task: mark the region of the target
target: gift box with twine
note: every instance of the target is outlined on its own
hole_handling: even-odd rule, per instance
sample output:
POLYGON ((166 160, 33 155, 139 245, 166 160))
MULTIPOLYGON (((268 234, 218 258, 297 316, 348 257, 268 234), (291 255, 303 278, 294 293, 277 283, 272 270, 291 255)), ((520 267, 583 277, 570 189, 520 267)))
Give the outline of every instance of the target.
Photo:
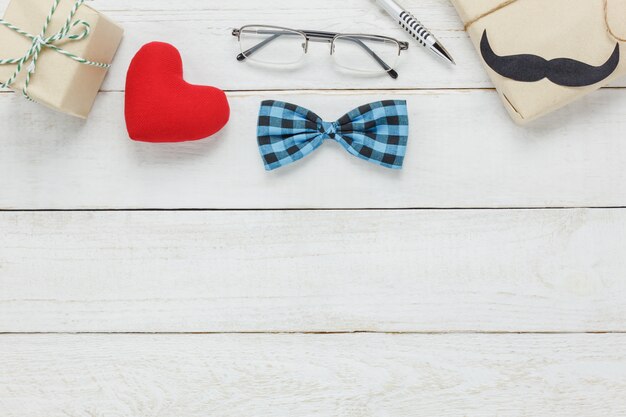
POLYGON ((0 87, 11 88, 31 100, 68 114, 83 118, 88 116, 123 34, 122 28, 95 10, 83 4, 86 0, 12 0, 0 22, 0 87))
POLYGON ((504 104, 511 116, 517 123, 522 124, 547 114, 609 83, 626 73, 626 53, 623 49, 626 42, 626 0, 452 0, 504 104))

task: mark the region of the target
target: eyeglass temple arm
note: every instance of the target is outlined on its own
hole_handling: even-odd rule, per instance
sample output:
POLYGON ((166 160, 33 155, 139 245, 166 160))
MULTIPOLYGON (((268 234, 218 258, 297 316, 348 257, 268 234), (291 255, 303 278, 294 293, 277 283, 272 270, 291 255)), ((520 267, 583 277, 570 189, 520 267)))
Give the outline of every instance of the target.
POLYGON ((398 79, 398 73, 394 70, 362 41, 358 39, 349 37, 343 38, 354 42, 358 45, 362 47, 368 54, 374 58, 383 69, 394 79, 398 79))
MULTIPOLYGON (((237 57, 237 61, 244 61, 245 59, 277 38, 282 35, 296 35, 298 34, 286 31, 278 33, 278 32, 268 30, 267 33, 269 34, 273 33, 273 36, 269 37, 258 44, 241 53, 237 57)), ((394 79, 398 79, 398 73, 394 70, 362 41, 358 39, 349 37, 345 37, 345 39, 352 41, 361 47, 378 62, 381 67, 394 79)), ((325 32, 316 32, 302 31, 308 36, 329 39, 335 38, 336 34, 325 32)), ((239 36, 241 31, 237 29, 233 31, 233 36, 239 36)))
POLYGON ((237 56, 237 60, 240 61, 244 61, 246 58, 265 46, 283 34, 284 33, 275 33, 275 34, 268 38, 251 48, 241 53, 237 56))

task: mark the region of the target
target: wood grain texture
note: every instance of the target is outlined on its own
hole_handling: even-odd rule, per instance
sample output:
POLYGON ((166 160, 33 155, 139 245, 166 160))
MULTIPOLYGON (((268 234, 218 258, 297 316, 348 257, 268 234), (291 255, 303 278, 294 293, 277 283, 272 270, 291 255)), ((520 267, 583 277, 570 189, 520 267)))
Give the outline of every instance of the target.
MULTIPOLYGON (((626 334, 508 334, 514 332, 626 332, 626 209, 559 209, 555 210, 370 210, 330 211, 0 212, 0 334, 0 360, 0 417, 446 416, 626 417, 626 334), (176 332, 162 335, 98 334, 13 334, 23 332, 176 332), (248 332, 360 332, 416 332, 412 334, 242 334, 248 332), (239 334, 187 334, 183 332, 234 332, 239 334), (503 332, 507 334, 457 334, 453 332, 503 332)), ((123 24, 127 33, 90 119, 84 123, 49 111, 1 91, 0 209, 194 209, 563 207, 626 206, 625 79, 522 130, 509 121, 449 0, 402 0, 449 48, 461 65, 455 68, 443 65, 414 43, 399 64, 400 79, 359 77, 335 70, 325 44, 312 44, 305 65, 289 73, 236 62, 236 43, 229 30, 248 23, 265 23, 320 30, 381 33, 404 39, 404 33, 370 0, 176 0, 99 0, 92 5, 123 24), (365 102, 386 98, 408 98, 411 115, 411 140, 405 171, 396 174, 368 165, 328 143, 307 160, 276 173, 264 173, 255 143, 256 116, 261 99, 282 99, 304 105, 330 120, 365 102), (229 126, 213 139, 189 144, 154 146, 128 141, 122 116, 125 72, 132 57, 142 44, 156 39, 173 43, 183 54, 186 80, 228 89, 234 116, 229 126)))
POLYGON ((332 211, 254 212, 196 212, 0 213, 0 332, 233 332, 298 331, 626 331, 626 250, 626 210, 567 210, 332 211))
POLYGON ((0 336, 0 402, 3 417, 62 417, 73 416, 124 417, 183 416, 187 417, 294 416, 395 416, 541 417, 600 416, 622 417, 626 414, 626 352, 618 347, 626 344, 626 335, 359 335, 79 335, 40 335, 0 336))
POLYGON ((0 112, 12 121, 5 126, 0 164, 0 209, 255 208, 401 208, 424 207, 601 207, 626 205, 626 172, 623 168, 626 152, 626 119, 622 115, 626 110, 626 96, 621 91, 608 89, 588 97, 528 128, 515 127, 499 104, 495 93, 488 91, 458 92, 454 91, 319 93, 231 93, 232 118, 229 125, 215 137, 194 143, 163 145, 137 143, 129 140, 124 126, 122 93, 101 93, 91 118, 85 122, 53 113, 12 94, 0 94, 0 112), (269 98, 292 101, 316 111, 327 120, 333 120, 360 104, 386 98, 407 98, 409 107, 411 130, 407 157, 403 172, 393 172, 353 157, 335 143, 329 142, 303 161, 272 173, 265 173, 256 143, 256 122, 260 101, 269 98))

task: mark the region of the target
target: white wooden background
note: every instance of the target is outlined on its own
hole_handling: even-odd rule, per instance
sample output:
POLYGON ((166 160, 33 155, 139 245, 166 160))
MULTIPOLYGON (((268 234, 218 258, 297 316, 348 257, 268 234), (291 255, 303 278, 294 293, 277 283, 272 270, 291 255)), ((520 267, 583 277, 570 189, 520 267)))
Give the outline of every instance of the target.
POLYGON ((38 107, 9 92, 1 92, 0 185, 0 417, 399 416, 626 416, 626 108, 625 79, 525 128, 516 127, 504 112, 448 0, 402 0, 439 36, 460 64, 454 69, 441 64, 413 43, 398 69, 400 79, 354 77, 334 70, 325 44, 311 44, 308 65, 290 74, 236 62, 236 42, 229 29, 249 23, 267 23, 301 28, 380 33, 403 38, 403 32, 369 0, 99 0, 93 5, 124 25, 127 34, 88 122, 77 120, 38 107), (411 110, 411 135, 405 170, 393 173, 362 162, 329 143, 302 162, 273 173, 265 173, 255 144, 256 116, 261 99, 292 100, 331 120, 362 103, 385 98, 407 98, 411 110), (122 120, 125 71, 136 49, 151 40, 169 41, 181 49, 188 81, 226 88, 234 114, 227 128, 210 140, 176 145, 153 145, 130 142, 122 120))

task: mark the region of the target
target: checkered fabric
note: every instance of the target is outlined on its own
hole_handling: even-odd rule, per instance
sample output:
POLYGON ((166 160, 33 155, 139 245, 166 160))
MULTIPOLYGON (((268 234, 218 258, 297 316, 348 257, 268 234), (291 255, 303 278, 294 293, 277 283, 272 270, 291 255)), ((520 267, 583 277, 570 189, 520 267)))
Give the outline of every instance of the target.
POLYGON ((358 107, 345 115, 335 122, 325 122, 313 112, 293 104, 278 101, 268 100, 261 103, 258 124, 258 145, 267 171, 284 166, 303 158, 315 150, 327 139, 335 140, 353 155, 363 159, 391 169, 402 169, 408 138, 408 118, 406 100, 391 100, 375 102, 358 107))

